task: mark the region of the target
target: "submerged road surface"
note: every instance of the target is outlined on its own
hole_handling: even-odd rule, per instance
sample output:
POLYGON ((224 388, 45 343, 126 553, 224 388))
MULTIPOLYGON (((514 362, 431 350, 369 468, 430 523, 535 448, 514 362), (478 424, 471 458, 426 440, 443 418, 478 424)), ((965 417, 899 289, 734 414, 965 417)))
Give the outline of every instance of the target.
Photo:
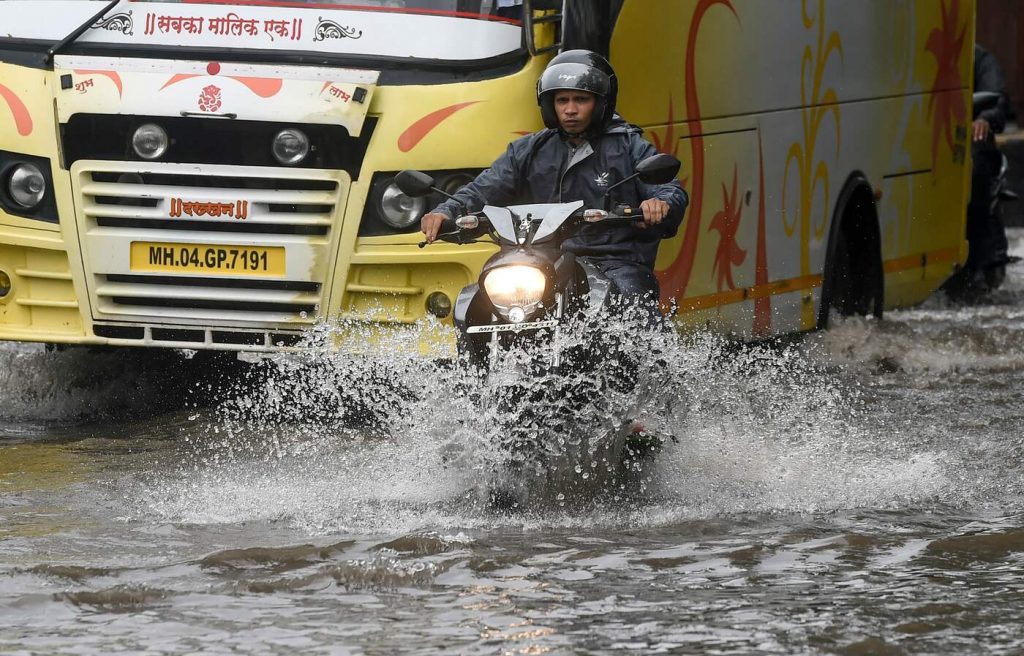
POLYGON ((631 485, 583 501, 535 504, 506 513, 489 508, 477 485, 497 410, 475 413, 469 400, 450 400, 461 384, 456 373, 389 349, 354 357, 275 361, 211 376, 192 354, 145 355, 0 345, 0 651, 15 654, 331 653, 601 654, 610 652, 768 654, 1020 654, 1024 647, 1024 264, 1011 267, 1006 286, 984 304, 959 308, 936 298, 915 310, 890 313, 883 322, 850 320, 789 347, 735 349, 701 338, 668 353, 671 385, 632 410, 654 431, 675 436, 631 485))

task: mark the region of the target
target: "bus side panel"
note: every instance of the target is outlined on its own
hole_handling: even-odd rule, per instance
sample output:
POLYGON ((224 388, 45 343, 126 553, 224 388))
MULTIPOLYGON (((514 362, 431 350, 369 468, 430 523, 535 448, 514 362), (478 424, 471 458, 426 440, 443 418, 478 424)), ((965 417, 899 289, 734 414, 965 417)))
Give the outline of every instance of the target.
POLYGON ((717 293, 722 304, 742 303, 746 311, 717 312, 718 319, 728 315, 735 333, 762 335, 815 328, 831 224, 845 181, 854 173, 865 175, 873 191, 882 193, 879 215, 889 308, 919 302, 935 289, 963 256, 963 215, 969 171, 965 165, 963 140, 969 119, 964 105, 971 63, 969 38, 973 23, 973 3, 872 0, 855 3, 827 0, 766 3, 755 0, 632 1, 625 4, 612 40, 611 54, 622 83, 619 107, 626 119, 643 125, 658 149, 679 155, 686 163, 680 176, 691 195, 691 207, 678 237, 663 244, 657 266, 667 301, 676 301, 681 309, 703 307, 692 300, 717 293), (717 287, 722 275, 714 255, 728 249, 729 237, 711 226, 727 210, 734 171, 752 160, 753 143, 731 163, 724 161, 714 134, 759 129, 760 206, 742 215, 734 232, 738 246, 754 255, 731 264, 733 280, 751 281, 738 295, 717 287))

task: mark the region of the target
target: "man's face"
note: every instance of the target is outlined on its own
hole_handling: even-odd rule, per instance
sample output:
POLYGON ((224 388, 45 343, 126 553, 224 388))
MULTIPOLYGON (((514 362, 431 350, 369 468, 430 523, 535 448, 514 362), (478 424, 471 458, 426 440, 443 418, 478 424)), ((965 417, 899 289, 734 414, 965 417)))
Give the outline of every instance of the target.
POLYGON ((555 93, 554 100, 554 107, 561 127, 567 134, 572 135, 582 134, 590 126, 597 96, 588 92, 576 90, 562 90, 555 93))

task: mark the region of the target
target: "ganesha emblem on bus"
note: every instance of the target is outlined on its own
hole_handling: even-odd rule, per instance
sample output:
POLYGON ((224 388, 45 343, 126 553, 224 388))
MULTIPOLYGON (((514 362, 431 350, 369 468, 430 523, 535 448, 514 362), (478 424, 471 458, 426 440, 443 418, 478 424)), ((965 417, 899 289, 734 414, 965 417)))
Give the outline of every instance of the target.
POLYGON ((206 112, 215 112, 220 109, 222 104, 221 97, 221 89, 214 85, 209 85, 203 88, 198 100, 198 105, 200 110, 206 112))

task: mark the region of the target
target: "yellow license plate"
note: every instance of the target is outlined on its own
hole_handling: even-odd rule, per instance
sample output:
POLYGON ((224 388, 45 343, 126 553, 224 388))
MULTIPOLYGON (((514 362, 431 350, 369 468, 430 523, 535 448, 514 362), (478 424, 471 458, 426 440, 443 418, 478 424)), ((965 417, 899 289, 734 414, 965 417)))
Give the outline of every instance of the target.
POLYGON ((273 247, 142 242, 131 242, 130 267, 132 271, 153 272, 182 272, 189 273, 271 276, 283 277, 285 273, 285 247, 273 247))

